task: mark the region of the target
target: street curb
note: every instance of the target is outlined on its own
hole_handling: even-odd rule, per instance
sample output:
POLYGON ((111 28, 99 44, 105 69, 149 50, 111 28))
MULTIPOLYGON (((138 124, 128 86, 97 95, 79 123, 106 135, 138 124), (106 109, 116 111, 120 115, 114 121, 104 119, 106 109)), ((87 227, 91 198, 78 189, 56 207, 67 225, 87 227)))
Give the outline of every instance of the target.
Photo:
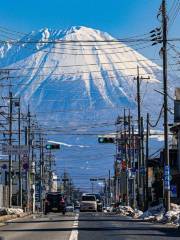
POLYGON ((18 214, 10 215, 0 216, 0 226, 4 226, 7 221, 19 218, 21 218, 31 215, 31 213, 21 213, 23 214, 18 214))

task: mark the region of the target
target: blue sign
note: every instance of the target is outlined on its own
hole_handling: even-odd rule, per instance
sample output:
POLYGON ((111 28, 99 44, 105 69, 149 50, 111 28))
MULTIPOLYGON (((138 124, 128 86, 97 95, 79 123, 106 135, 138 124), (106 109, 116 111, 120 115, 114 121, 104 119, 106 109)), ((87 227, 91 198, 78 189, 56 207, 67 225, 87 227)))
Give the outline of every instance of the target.
POLYGON ((141 175, 145 175, 145 167, 140 167, 140 173, 141 175))
POLYGON ((164 168, 164 187, 166 190, 170 190, 170 166, 166 165, 164 168))
POLYGON ((176 185, 171 185, 171 197, 176 198, 177 196, 177 189, 176 185))
POLYGON ((3 164, 2 167, 3 170, 7 169, 7 165, 5 164, 3 164))
POLYGON ((24 163, 23 165, 23 169, 25 169, 27 171, 29 168, 29 164, 28 163, 24 163))
POLYGON ((131 171, 134 173, 136 173, 136 168, 132 168, 131 171))

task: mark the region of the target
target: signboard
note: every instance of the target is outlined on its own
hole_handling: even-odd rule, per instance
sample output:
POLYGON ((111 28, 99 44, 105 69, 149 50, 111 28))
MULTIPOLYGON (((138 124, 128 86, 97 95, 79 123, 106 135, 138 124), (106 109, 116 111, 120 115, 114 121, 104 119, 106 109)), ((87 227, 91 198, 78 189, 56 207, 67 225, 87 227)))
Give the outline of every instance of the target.
POLYGON ((5 155, 15 155, 28 154, 28 146, 24 145, 19 145, 21 146, 17 145, 7 145, 3 144, 2 147, 2 154, 5 155))
POLYGON ((171 194, 172 199, 173 198, 177 198, 177 189, 176 185, 171 185, 171 189, 170 187, 171 193, 170 191, 171 194))
POLYGON ((180 100, 175 100, 174 103, 174 121, 175 123, 179 123, 180 121, 180 100))
POLYGON ((164 171, 164 187, 166 190, 170 190, 170 168, 167 164, 167 166, 165 166, 164 171))
POLYGON ((141 166, 140 169, 140 174, 144 176, 146 174, 146 170, 144 166, 141 166))

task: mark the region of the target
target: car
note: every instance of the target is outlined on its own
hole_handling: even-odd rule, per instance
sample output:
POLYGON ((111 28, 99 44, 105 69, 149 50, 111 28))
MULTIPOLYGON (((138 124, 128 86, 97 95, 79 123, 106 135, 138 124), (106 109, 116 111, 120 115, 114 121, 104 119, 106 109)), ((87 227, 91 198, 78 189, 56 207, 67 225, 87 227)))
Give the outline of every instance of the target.
POLYGON ((97 211, 102 212, 103 208, 103 202, 101 197, 100 194, 95 194, 97 203, 97 211))
POLYGON ((85 195, 94 195, 96 197, 97 205, 97 210, 98 212, 102 212, 103 208, 103 202, 101 197, 99 193, 90 194, 88 193, 85 195))
POLYGON ((74 212, 74 205, 72 204, 67 204, 66 208, 66 212, 74 212))
POLYGON ((80 205, 80 212, 86 211, 90 211, 97 212, 97 203, 95 195, 82 195, 82 197, 80 205))
POLYGON ((58 192, 50 192, 46 194, 44 204, 44 213, 45 215, 49 213, 50 212, 59 212, 63 214, 64 216, 66 212, 66 205, 65 200, 62 194, 58 192))
POLYGON ((80 208, 80 204, 79 201, 75 201, 74 205, 74 209, 77 210, 81 209, 80 208))

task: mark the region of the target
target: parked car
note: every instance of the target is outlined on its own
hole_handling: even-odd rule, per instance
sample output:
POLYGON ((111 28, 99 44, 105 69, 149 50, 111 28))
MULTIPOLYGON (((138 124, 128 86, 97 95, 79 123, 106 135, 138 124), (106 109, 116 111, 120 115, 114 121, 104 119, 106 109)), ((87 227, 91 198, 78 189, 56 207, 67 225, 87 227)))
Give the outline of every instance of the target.
POLYGON ((81 213, 83 211, 92 211, 97 212, 97 203, 95 195, 83 195, 81 201, 80 205, 80 209, 81 213))
POLYGON ((64 216, 66 212, 66 207, 65 200, 61 193, 57 192, 49 192, 51 193, 47 193, 45 197, 44 208, 44 214, 46 214, 50 212, 61 212, 64 216))

